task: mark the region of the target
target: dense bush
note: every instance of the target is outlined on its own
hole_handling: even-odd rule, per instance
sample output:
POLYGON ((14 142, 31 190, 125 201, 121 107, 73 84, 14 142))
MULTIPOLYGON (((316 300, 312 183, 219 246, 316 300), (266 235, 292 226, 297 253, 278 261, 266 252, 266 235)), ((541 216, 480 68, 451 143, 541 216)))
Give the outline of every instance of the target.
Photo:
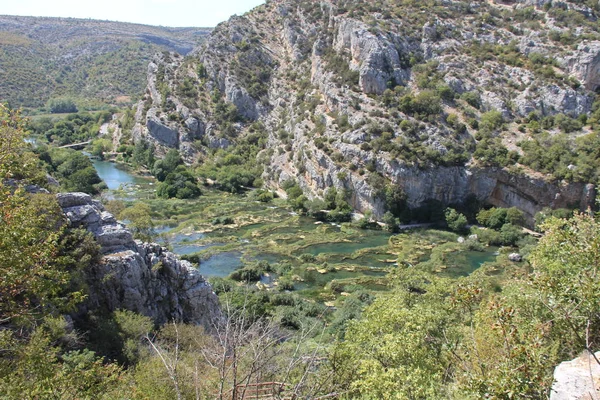
POLYGON ((161 182, 165 181, 168 175, 174 172, 179 166, 183 165, 183 161, 178 151, 174 149, 170 149, 166 154, 164 158, 160 160, 155 161, 152 170, 152 174, 161 182))
POLYGON ((461 95, 461 99, 462 99, 470 105, 478 110, 481 106, 481 100, 479 95, 480 94, 474 91, 470 91, 472 92, 466 92, 461 95))
POLYGON ((501 166, 501 167, 513 165, 521 159, 517 152, 508 150, 499 138, 485 138, 477 142, 476 149, 472 156, 480 161, 483 165, 490 166, 501 166))
POLYGON ((524 223, 524 217, 523 213, 515 207, 509 208, 500 208, 492 207, 492 208, 481 210, 477 215, 477 221, 484 226, 494 229, 500 229, 504 224, 523 225, 524 223))
POLYGON ((437 93, 431 90, 425 90, 416 95, 408 94, 400 98, 399 103, 399 107, 402 112, 416 116, 421 119, 432 119, 441 114, 442 110, 441 99, 437 93))
POLYGON ((259 281, 262 275, 265 271, 260 268, 261 267, 255 266, 246 266, 233 272, 229 276, 229 278, 236 281, 249 282, 254 282, 259 281))
POLYGON ((265 136, 262 124, 256 123, 250 127, 251 133, 238 140, 235 147, 234 145, 226 150, 219 150, 215 152, 209 160, 201 165, 197 170, 198 174, 203 177, 215 181, 215 186, 221 190, 233 193, 241 193, 255 186, 259 187, 263 185, 260 177, 263 171, 264 167, 261 163, 257 163, 257 156, 259 151, 264 148, 266 143, 265 136))
POLYGON ((63 149, 40 146, 36 150, 41 160, 47 163, 48 172, 58 179, 62 187, 65 191, 84 192, 90 194, 97 194, 102 188, 102 181, 98 175, 89 158, 82 154, 81 152, 69 149, 63 149))
POLYGON ((202 194, 200 188, 198 187, 197 180, 185 166, 180 165, 172 172, 168 174, 163 182, 157 187, 157 196, 164 198, 170 198, 187 199, 196 198, 202 194))
POLYGON ((555 178, 581 182, 596 182, 599 176, 600 154, 598 150, 600 142, 600 136, 596 132, 581 136, 573 140, 564 134, 552 135, 545 133, 538 135, 531 140, 523 141, 518 144, 525 153, 520 159, 521 162, 535 170, 553 175, 555 178))
POLYGON ((85 142, 97 136, 101 124, 108 121, 111 116, 111 112, 94 113, 83 112, 75 114, 71 114, 63 118, 56 121, 49 118, 42 118, 38 121, 34 121, 29 125, 34 133, 45 136, 50 143, 60 146, 76 143, 85 142))
POLYGON ((46 106, 51 113, 74 113, 78 112, 77 107, 72 99, 61 98, 63 99, 51 99, 47 102, 46 106))
POLYGON ((459 213, 453 208, 447 208, 445 212, 446 223, 447 223, 449 229, 455 232, 461 232, 465 230, 467 225, 467 218, 463 214, 459 213))

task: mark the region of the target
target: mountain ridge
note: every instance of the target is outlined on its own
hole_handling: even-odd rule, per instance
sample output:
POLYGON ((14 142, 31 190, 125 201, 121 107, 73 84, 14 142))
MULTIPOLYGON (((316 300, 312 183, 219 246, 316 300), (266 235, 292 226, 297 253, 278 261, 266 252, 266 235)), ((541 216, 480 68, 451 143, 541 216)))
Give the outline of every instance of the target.
POLYGON ((295 180, 309 200, 321 199, 330 186, 346 193, 346 200, 358 211, 371 211, 379 218, 395 205, 386 203, 386 191, 400 190, 408 206, 416 209, 432 199, 446 204, 463 203, 473 194, 482 201, 523 208, 530 220, 542 207, 593 206, 594 191, 587 184, 597 180, 598 159, 578 162, 579 135, 594 143, 595 84, 600 57, 600 40, 597 23, 598 7, 564 2, 511 1, 472 3, 461 1, 391 2, 299 1, 273 0, 243 16, 236 16, 216 27, 204 44, 184 59, 163 55, 150 64, 148 89, 145 100, 138 105, 134 138, 150 140, 160 148, 177 148, 192 162, 204 163, 219 148, 236 153, 236 144, 255 133, 265 138, 255 163, 264 167, 261 179, 272 189, 282 189, 286 181, 295 180), (560 139, 566 142, 558 146, 568 153, 543 161, 556 167, 542 166, 543 148, 560 139), (538 198, 514 181, 542 183, 545 195, 538 198), (181 91, 184 85, 194 90, 181 91), (418 179, 425 174, 433 179, 418 179))

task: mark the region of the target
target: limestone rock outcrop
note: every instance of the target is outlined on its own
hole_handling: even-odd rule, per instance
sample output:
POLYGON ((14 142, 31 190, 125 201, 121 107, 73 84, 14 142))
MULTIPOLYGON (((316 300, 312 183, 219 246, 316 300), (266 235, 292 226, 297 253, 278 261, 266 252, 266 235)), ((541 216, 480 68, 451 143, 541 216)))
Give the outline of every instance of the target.
POLYGON ((565 361, 557 366, 554 373, 554 383, 551 391, 550 400, 596 400, 600 398, 600 365, 597 361, 600 357, 600 352, 595 353, 595 357, 590 353, 585 352, 584 354, 570 361, 565 361))
POLYGON ((150 117, 147 121, 147 127, 149 135, 156 140, 161 144, 171 148, 177 148, 179 143, 179 134, 178 130, 168 127, 155 117, 150 117))
POLYGON ((595 91, 600 87, 600 41, 593 41, 589 42, 585 41, 579 45, 576 52, 567 62, 568 65, 574 75, 584 84, 587 89, 595 91))
POLYGON ((221 315, 217 297, 209 284, 191 263, 183 261, 157 244, 145 243, 134 240, 130 231, 109 213, 105 211, 100 203, 84 193, 62 193, 57 195, 58 201, 69 221, 71 226, 85 229, 92 233, 100 246, 104 258, 87 272, 86 280, 89 287, 89 295, 83 306, 84 310, 99 309, 110 311, 126 309, 151 317, 158 325, 174 320, 197 324, 210 328, 212 322, 221 315))
POLYGON ((405 83, 410 76, 407 66, 402 64, 400 55, 407 56, 402 51, 405 46, 398 37, 393 36, 394 43, 386 38, 379 37, 369 31, 368 26, 359 21, 346 18, 337 18, 335 21, 338 27, 338 33, 334 40, 334 48, 339 52, 348 51, 351 56, 350 68, 357 69, 360 73, 359 86, 364 93, 382 94, 389 86, 389 82, 393 82, 394 86, 405 83))

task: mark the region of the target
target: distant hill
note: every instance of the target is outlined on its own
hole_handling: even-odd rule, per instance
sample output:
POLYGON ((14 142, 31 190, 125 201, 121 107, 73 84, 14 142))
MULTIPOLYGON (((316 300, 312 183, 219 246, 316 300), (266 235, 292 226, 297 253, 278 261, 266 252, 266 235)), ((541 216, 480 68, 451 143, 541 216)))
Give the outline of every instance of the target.
POLYGON ((93 102, 106 103, 128 102, 142 94, 145 88, 147 65, 153 55, 162 51, 174 51, 184 55, 201 43, 212 28, 179 28, 159 27, 136 24, 85 19, 5 16, 0 16, 0 101, 7 102, 13 107, 42 107, 50 98, 69 97, 75 98, 80 104, 93 102))

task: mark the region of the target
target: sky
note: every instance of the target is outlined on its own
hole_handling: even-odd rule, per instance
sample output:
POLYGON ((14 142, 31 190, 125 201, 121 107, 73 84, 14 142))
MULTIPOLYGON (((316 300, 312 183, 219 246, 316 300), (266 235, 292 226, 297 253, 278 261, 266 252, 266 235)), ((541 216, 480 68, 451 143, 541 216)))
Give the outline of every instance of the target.
POLYGON ((0 15, 42 16, 57 17, 86 18, 176 27, 214 27, 219 23, 226 20, 233 14, 241 15, 266 1, 262 0, 102 0, 98 1, 82 0, 25 0, 9 1, 1 0, 0 5, 0 15))

